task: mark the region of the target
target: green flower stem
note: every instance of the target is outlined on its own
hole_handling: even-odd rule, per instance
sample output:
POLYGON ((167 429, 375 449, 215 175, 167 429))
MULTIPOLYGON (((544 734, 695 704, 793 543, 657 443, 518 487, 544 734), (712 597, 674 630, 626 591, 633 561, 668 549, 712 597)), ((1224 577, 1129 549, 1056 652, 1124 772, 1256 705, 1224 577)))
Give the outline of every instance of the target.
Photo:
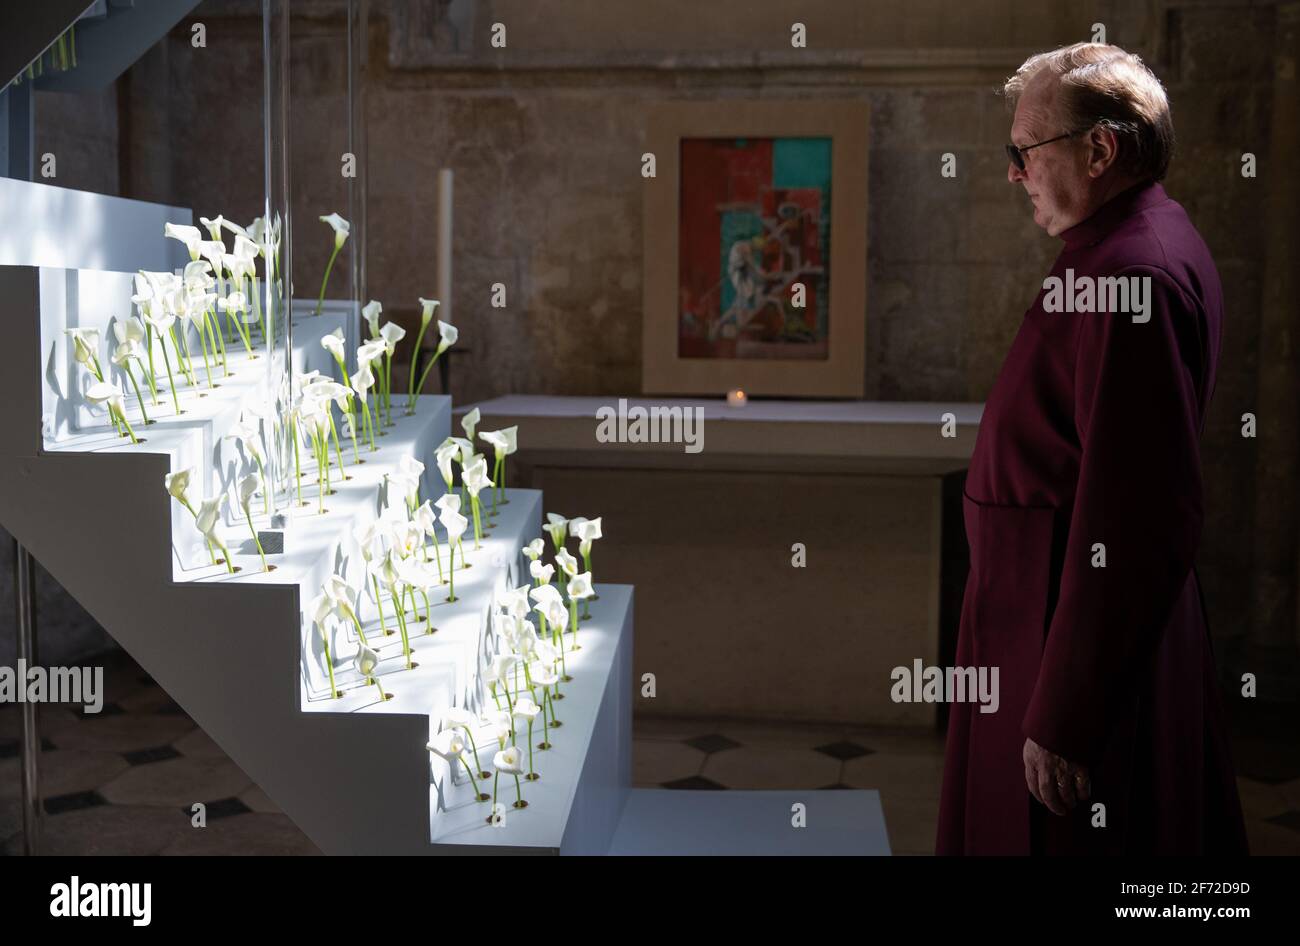
POLYGON ((224 375, 229 375, 224 335, 221 331, 215 312, 210 309, 205 312, 204 319, 204 324, 211 336, 211 344, 214 360, 220 347, 221 362, 224 375))
POLYGON ((455 549, 451 547, 451 544, 449 540, 450 556, 449 585, 449 596, 447 601, 451 602, 457 600, 454 594, 454 572, 455 568, 454 563, 455 549))
POLYGON ((496 812, 499 776, 499 771, 494 771, 493 784, 492 809, 493 813, 491 817, 495 819, 496 812))
POLYGON ((262 311, 258 279, 255 272, 250 277, 251 294, 253 303, 253 308, 256 323, 262 327, 263 336, 265 334, 265 328, 262 318, 262 311))
POLYGON ((168 378, 168 383, 173 399, 175 412, 178 417, 181 414, 176 387, 165 342, 165 339, 161 347, 162 347, 168 378))
POLYGON ((291 417, 290 422, 290 435, 293 443, 294 451, 295 479, 297 494, 297 499, 300 506, 303 502, 302 495, 299 437, 297 427, 297 421, 291 417))
POLYGON ((576 599, 570 597, 569 601, 570 621, 570 634, 573 640, 575 647, 577 643, 578 619, 577 606, 576 599))
MULTIPOLYGON (((444 581, 443 569, 441 563, 440 544, 435 527, 431 532, 434 543, 434 557, 437 564, 439 578, 439 582, 444 581)), ((425 546, 426 556, 427 563, 427 546, 425 546)))
POLYGON ((391 409, 392 355, 385 352, 383 373, 384 375, 384 404, 386 417, 385 420, 385 426, 392 426, 391 409))
POLYGON ((423 320, 416 338, 412 358, 411 369, 409 373, 408 398, 408 411, 414 411, 416 398, 415 391, 415 377, 421 352, 422 341, 431 320, 423 320))
POLYGON ((384 692, 377 673, 376 675, 370 678, 369 682, 373 682, 378 689, 380 701, 386 700, 386 695, 384 692))
POLYGON ((335 682, 333 667, 333 663, 329 648, 328 638, 323 627, 320 627, 330 684, 330 698, 334 699, 338 698, 338 691, 335 682))
POLYGON ((475 763, 479 772, 483 771, 476 744, 472 731, 469 726, 461 726, 470 740, 475 759, 475 763))
MULTIPOLYGON (((157 393, 154 361, 153 344, 154 340, 152 324, 145 321, 146 345, 148 360, 146 379, 150 388, 154 406, 158 406, 159 402, 157 393)), ((143 363, 142 370, 146 370, 143 363)))
POLYGON ((203 323, 199 327, 199 334, 202 347, 206 375, 209 388, 214 387, 209 359, 207 341, 207 316, 205 312, 203 323))
POLYGON ((244 508, 246 519, 260 556, 262 563, 264 572, 269 572, 269 568, 267 564, 265 554, 257 532, 252 522, 250 507, 246 504, 244 508))
POLYGON ((230 574, 234 573, 233 565, 229 551, 223 543, 215 537, 215 532, 211 540, 221 551, 224 557, 225 563, 230 574))
MULTIPOLYGON (((400 606, 397 610, 397 618, 403 643, 403 652, 406 659, 407 670, 413 669, 412 664, 408 630, 403 610, 400 606)), ((390 585, 390 594, 394 593, 393 586, 390 585)))
POLYGON ((324 479, 321 457, 321 445, 319 436, 314 430, 312 434, 313 440, 313 447, 318 469, 318 507, 320 515, 324 513, 323 504, 324 490, 322 487, 324 479))
POLYGON ((533 739, 533 721, 530 717, 528 720, 528 735, 527 737, 529 757, 529 770, 530 774, 536 774, 534 770, 532 737, 533 739))
POLYGON ((500 489, 499 483, 500 483, 504 455, 497 457, 494 465, 493 478, 494 482, 493 493, 493 505, 491 515, 497 516, 498 500, 500 489))
POLYGON ((127 375, 131 382, 136 394, 138 405, 140 408, 144 422, 147 425, 149 421, 141 391, 136 379, 134 372, 128 359, 124 364, 127 375))
POLYGON ((362 395, 360 398, 363 410, 363 417, 371 451, 376 451, 374 432, 374 424, 372 420, 368 405, 368 396, 362 395))
POLYGON ((475 533, 475 550, 480 550, 481 528, 479 501, 478 495, 475 494, 471 496, 472 511, 475 533))
POLYGON ((365 635, 364 630, 356 614, 349 609, 350 615, 354 625, 362 644, 368 647, 368 641, 365 635))
POLYGON ((507 709, 510 715, 511 724, 510 727, 509 738, 512 745, 517 745, 516 734, 514 724, 514 704, 511 695, 510 687, 506 684, 503 688, 505 694, 507 705, 507 709))
MULTIPOLYGON (((425 381, 429 373, 441 355, 436 353, 425 367, 414 390, 411 403, 413 411, 415 402, 415 397, 422 392, 425 381)), ((414 367, 413 365, 412 376, 414 376, 414 367)))
POLYGON ((270 516, 269 501, 269 497, 271 490, 271 485, 267 478, 262 459, 259 455, 254 455, 254 459, 258 469, 263 484, 264 504, 264 512, 268 517, 270 516))
POLYGON ((464 767, 471 780, 473 787, 476 802, 481 801, 481 793, 479 792, 477 780, 474 773, 462 757, 458 759, 464 767))
POLYGON ((331 254, 325 270, 317 303, 313 316, 319 315, 323 304, 323 298, 330 273, 335 260, 341 248, 342 243, 336 240, 334 248, 331 254))
POLYGON ((514 778, 517 796, 517 802, 515 807, 522 807, 522 797, 519 778, 515 773, 514 778))
POLYGON ((183 356, 175 331, 175 322, 169 329, 173 349, 178 359, 178 366, 186 376, 188 382, 192 387, 197 383, 193 373, 193 367, 189 360, 188 340, 183 326, 181 336, 185 344, 185 355, 183 356))
POLYGON ((425 614, 426 624, 426 634, 434 634, 434 629, 431 618, 431 607, 426 590, 421 589, 421 596, 425 603, 426 610, 425 614))
POLYGON ((341 449, 333 416, 333 408, 331 404, 327 409, 327 415, 329 419, 330 429, 331 435, 333 440, 340 473, 340 476, 344 476, 344 470, 345 464, 342 456, 341 449))
POLYGON ((130 439, 133 444, 138 444, 139 441, 125 416, 125 412, 119 412, 114 408, 110 408, 110 413, 117 413, 118 418, 130 439))
POLYGON ((377 605, 381 622, 381 629, 386 636, 389 633, 386 625, 386 620, 383 612, 381 595, 376 575, 372 574, 371 577, 377 605))
MULTIPOLYGON (((234 318, 234 325, 238 334, 246 349, 246 352, 251 356, 253 353, 251 342, 251 335, 247 323, 240 317, 243 313, 237 312, 234 318)), ((227 318, 231 318, 229 311, 227 311, 227 318)))

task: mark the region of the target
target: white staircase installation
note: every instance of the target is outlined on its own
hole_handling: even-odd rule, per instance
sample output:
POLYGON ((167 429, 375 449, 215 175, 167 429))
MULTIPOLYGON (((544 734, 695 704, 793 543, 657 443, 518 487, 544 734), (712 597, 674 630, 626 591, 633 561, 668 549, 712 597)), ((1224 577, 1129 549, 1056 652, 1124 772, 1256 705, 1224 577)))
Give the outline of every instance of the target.
MULTIPOLYGON (((499 646, 490 617, 498 590, 529 583, 522 545, 541 535, 542 497, 538 491, 511 489, 496 518, 486 516, 483 546, 474 551, 472 529, 463 541, 470 568, 457 572, 455 603, 432 590, 430 620, 409 622, 415 669, 405 669, 399 634, 384 636, 373 603, 362 593, 359 606, 367 637, 380 653, 384 702, 352 667, 356 632, 336 623, 331 646, 340 698, 331 700, 320 638, 303 612, 328 575, 338 573, 360 588, 364 574, 352 531, 380 513, 384 479, 406 455, 425 463, 422 498, 436 499, 444 489, 432 455, 452 427, 449 398, 424 396, 412 417, 395 403, 394 424, 358 465, 343 438, 347 479, 318 511, 313 472, 304 464, 305 506, 291 508, 284 554, 267 556, 277 569, 266 574, 237 506, 220 530, 239 572, 212 565, 191 517, 163 489, 164 474, 189 467, 202 472, 190 495, 212 497, 249 471, 237 445, 225 437, 265 385, 265 372, 236 346, 227 346, 232 376, 201 400, 188 390, 178 418, 164 390, 146 426, 131 395, 126 412, 143 443, 133 445, 80 403, 66 326, 96 326, 110 339, 110 320, 130 314, 131 270, 171 268, 158 219, 189 223, 188 211, 16 183, 8 194, 50 204, 56 212, 40 216, 46 230, 76 232, 90 200, 92 220, 116 241, 60 242, 38 233, 20 245, 0 234, 0 396, 12 423, 0 451, 0 521, 272 799, 327 853, 889 853, 877 792, 710 792, 631 790, 632 589, 599 583, 567 669, 549 749, 532 754, 540 780, 522 783, 528 807, 515 810, 513 779, 501 778, 504 825, 488 825, 491 804, 475 801, 471 782, 425 748, 448 708, 493 709, 480 676, 499 646), (808 829, 791 829, 791 805, 807 807, 808 829)), ((332 375, 336 367, 319 340, 341 324, 350 337, 357 316, 344 305, 328 305, 319 317, 294 304, 294 369, 332 375)), ((498 744, 484 729, 475 738, 487 771, 498 744)), ((257 527, 267 528, 260 495, 252 506, 257 527)), ((394 629, 394 607, 387 601, 387 626, 394 629)), ((357 339, 346 339, 350 365, 357 339)))
MULTIPOLYGON (((514 780, 502 779, 503 826, 488 825, 492 804, 476 801, 464 768, 450 778, 446 762, 425 748, 449 707, 492 708, 479 674, 498 650, 490 617, 497 591, 530 582, 520 549, 541 533, 541 495, 533 490, 509 490, 496 518, 485 514, 482 548, 474 551, 472 529, 463 542, 468 568, 457 571, 455 603, 433 589, 429 621, 410 621, 414 669, 405 669, 400 634, 384 635, 373 602, 363 594, 358 605, 368 638, 382 658, 377 676, 392 698, 382 702, 351 665, 356 632, 334 623, 331 649, 340 699, 330 699, 320 636, 303 611, 329 575, 338 573, 360 588, 366 576, 353 531, 379 514, 384 482, 404 455, 425 463, 422 498, 436 499, 444 489, 433 453, 450 431, 450 399, 425 395, 411 417, 400 406, 373 453, 363 446, 359 465, 344 436, 346 474, 318 513, 313 463, 304 468, 305 506, 290 508, 285 553, 267 556, 276 571, 265 573, 238 506, 220 528, 238 574, 211 563, 192 517, 163 490, 164 473, 190 468, 200 471, 190 493, 196 500, 229 489, 249 468, 228 432, 265 389, 265 363, 228 344, 229 376, 201 399, 183 387, 182 415, 176 416, 160 369, 159 402, 146 425, 132 396, 126 413, 142 442, 134 446, 82 402, 66 327, 97 327, 109 339, 112 319, 130 314, 131 273, 11 266, 0 268, 0 323, 8 329, 2 390, 14 421, 0 456, 0 520, 323 850, 333 853, 430 853, 473 850, 603 853, 608 850, 630 775, 630 587, 602 586, 579 630, 580 649, 567 656, 570 681, 555 709, 562 726, 533 734, 553 747, 532 754, 539 781, 523 782, 528 808, 514 810, 514 780)), ((317 317, 295 304, 294 370, 338 370, 319 340, 329 331, 355 323, 345 307, 329 306, 317 317)), ((498 743, 485 729, 475 734, 487 770, 498 743)), ((252 504, 255 526, 267 528, 260 495, 252 504)), ((388 629, 396 631, 392 600, 384 601, 388 629)))

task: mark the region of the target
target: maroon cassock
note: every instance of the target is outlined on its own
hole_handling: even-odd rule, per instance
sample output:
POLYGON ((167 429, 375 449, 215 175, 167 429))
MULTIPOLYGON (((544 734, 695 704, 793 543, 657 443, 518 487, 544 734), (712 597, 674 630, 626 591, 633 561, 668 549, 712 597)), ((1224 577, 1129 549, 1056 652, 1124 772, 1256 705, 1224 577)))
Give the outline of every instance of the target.
POLYGON ((1181 206, 1155 182, 1131 188, 1061 235, 1065 245, 1051 272, 1065 287, 1057 300, 1044 288, 1026 314, 986 403, 965 487, 964 518, 972 558, 958 633, 957 667, 999 667, 1000 706, 986 715, 974 703, 954 703, 950 716, 937 843, 939 854, 1113 853, 1246 853, 1245 831, 1229 753, 1206 619, 1193 565, 1202 529, 1202 489, 1198 442, 1215 380, 1223 309, 1221 285, 1210 253, 1181 206), (1028 792, 1022 752, 1026 737, 1070 761, 1090 766, 1093 797, 1065 816, 1053 815, 1028 792), (1150 277, 1146 296, 1147 314, 1058 311, 1065 297, 1087 309, 1078 280, 1105 276, 1150 277), (1093 827, 1097 802, 1104 804, 1105 827, 1093 827))

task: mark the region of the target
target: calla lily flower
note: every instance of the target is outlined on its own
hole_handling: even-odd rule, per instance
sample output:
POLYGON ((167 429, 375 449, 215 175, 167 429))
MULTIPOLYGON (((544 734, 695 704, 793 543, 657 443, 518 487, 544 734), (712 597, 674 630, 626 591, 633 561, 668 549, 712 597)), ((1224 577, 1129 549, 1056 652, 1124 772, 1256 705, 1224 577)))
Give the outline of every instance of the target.
POLYGON ((427 299, 421 297, 418 300, 422 308, 421 317, 422 328, 427 327, 432 320, 436 309, 440 304, 439 300, 427 299))
POLYGON ((495 753, 494 760, 493 810, 495 811, 499 778, 502 773, 513 776, 516 787, 517 799, 512 807, 519 808, 526 807, 527 803, 523 800, 519 782, 519 775, 523 772, 522 763, 522 756, 517 747, 512 746, 495 753))
POLYGON ((358 365, 372 366, 386 355, 386 347, 381 339, 373 339, 359 346, 357 350, 358 365))
POLYGON ((464 732, 469 741, 475 757, 475 762, 480 774, 486 777, 479 759, 476 743, 473 733, 473 728, 480 722, 477 715, 461 708, 452 707, 447 710, 443 720, 443 731, 450 729, 458 729, 464 732))
POLYGON ((201 501, 199 513, 196 518, 196 526, 203 535, 210 539, 215 538, 215 531, 221 512, 228 501, 224 493, 217 497, 201 501))
POLYGON ((487 796, 479 791, 478 785, 474 773, 464 759, 463 754, 465 747, 464 741, 459 732, 453 729, 445 729, 434 737, 427 745, 427 749, 447 761, 454 776, 457 762, 463 765, 472 783, 476 801, 485 800, 487 796))
POLYGON ((451 540, 455 541, 463 535, 469 523, 468 518, 449 508, 444 508, 439 517, 451 540))
POLYGON ((336 361, 343 363, 345 356, 345 346, 344 335, 341 327, 334 332, 324 336, 321 340, 322 347, 334 357, 336 361))
POLYGON ((555 558, 557 564, 563 573, 570 579, 578 573, 578 562, 566 549, 562 548, 556 554, 555 558))
POLYGON ((507 443, 506 439, 503 433, 499 431, 485 431, 478 434, 479 438, 485 441, 494 448, 494 455, 497 460, 504 456, 507 443))
POLYGON ((333 662, 330 651, 327 621, 334 612, 332 603, 328 597, 323 593, 316 596, 309 606, 309 612, 311 616, 313 625, 318 628, 321 634, 330 687, 330 699, 336 698, 341 695, 337 689, 334 676, 333 662))
POLYGON ((453 440, 449 439, 441 444, 435 452, 435 459, 440 473, 448 490, 451 490, 453 482, 452 461, 459 452, 459 447, 453 440))
POLYGON ((402 340, 406 334, 405 329, 395 323, 389 322, 383 325, 380 331, 380 338, 384 343, 387 355, 391 357, 395 351, 396 344, 402 340))
POLYGON ((547 524, 543 527, 551 537, 556 551, 560 550, 563 546, 567 537, 568 519, 555 513, 547 513, 547 524))
POLYGON ((198 245, 202 240, 202 235, 198 228, 191 225, 180 225, 167 222, 164 226, 164 234, 165 238, 175 239, 184 244, 192 260, 198 259, 199 252, 198 245))
POLYGON ((379 658, 376 652, 364 644, 360 644, 354 659, 354 665, 367 684, 373 682, 379 691, 381 701, 387 699, 387 694, 383 693, 382 685, 376 675, 376 671, 379 664, 379 658))
POLYGON ((590 597, 594 592, 593 585, 591 579, 590 573, 581 573, 576 575, 567 583, 566 590, 570 599, 582 599, 590 597))
POLYGON ((517 775, 523 772, 521 754, 517 747, 512 746, 499 751, 494 756, 493 764, 496 770, 503 773, 517 775))
POLYGON ((200 223, 208 229, 212 241, 221 243, 222 239, 221 228, 225 221, 223 216, 219 215, 215 219, 211 219, 204 217, 200 217, 200 223))
POLYGON ((382 311, 382 304, 376 300, 371 299, 366 305, 362 307, 361 314, 367 321, 370 332, 371 339, 378 339, 380 335, 379 318, 382 311))
POLYGON ((445 493, 437 500, 432 504, 442 510, 450 509, 451 511, 459 513, 461 501, 459 496, 455 493, 445 493))
MULTIPOLYGON (((530 590, 529 594, 532 600, 536 602, 535 609, 544 614, 544 608, 552 602, 562 604, 562 598, 559 591, 552 584, 543 584, 530 590)), ((549 566, 542 566, 549 569, 549 566)))
POLYGON ((336 212, 319 218, 323 222, 327 223, 332 229, 334 233, 334 239, 333 248, 324 272, 317 304, 313 314, 318 315, 323 303, 323 298, 330 273, 335 260, 338 254, 348 237, 350 229, 350 224, 336 212))
POLYGON ((346 241, 350 233, 350 224, 336 212, 319 218, 323 222, 327 223, 331 227, 334 232, 334 244, 336 249, 340 248, 346 241))
POLYGON ((535 579, 540 587, 549 587, 549 583, 555 570, 553 565, 543 563, 537 560, 533 560, 529 565, 530 576, 535 579))
POLYGON ((239 497, 248 525, 261 559, 264 571, 270 571, 260 539, 252 521, 250 507, 251 500, 262 487, 262 479, 256 470, 239 481, 239 497))
POLYGON ((351 383, 353 388, 363 399, 374 385, 376 380, 369 363, 363 361, 361 366, 351 377, 351 383))
POLYGON ((227 567, 229 573, 233 573, 234 569, 230 554, 217 534, 216 530, 222 513, 228 502, 228 496, 223 492, 218 497, 201 501, 195 521, 196 528, 204 536, 206 541, 220 549, 224 556, 227 567))
POLYGON ((67 328, 64 333, 73 339, 74 357, 76 361, 91 371, 100 381, 104 380, 97 356, 100 343, 100 334, 98 328, 67 328))
POLYGON ((193 469, 185 469, 181 471, 165 474, 165 486, 169 494, 188 508, 189 504, 187 495, 193 473, 193 469))
POLYGON ((448 602, 457 600, 454 593, 455 554, 456 547, 468 524, 468 520, 457 511, 445 506, 440 513, 439 518, 447 532, 450 556, 449 589, 448 602))
POLYGON ((438 321, 438 325, 440 337, 440 341, 435 353, 435 357, 440 356, 457 341, 459 333, 457 327, 447 322, 438 321))
POLYGON ((527 545, 523 547, 522 551, 532 561, 537 561, 545 549, 544 541, 540 538, 536 538, 527 545))
POLYGON ((253 472, 239 481, 239 494, 241 505, 247 508, 252 499, 261 488, 261 480, 257 473, 253 472))
POLYGON ((480 507, 479 494, 482 488, 491 486, 492 482, 486 475, 486 460, 480 455, 464 469, 462 477, 463 482, 471 497, 471 505, 475 531, 475 548, 478 549, 482 535, 480 515, 480 507))
POLYGON ((125 415, 124 396, 120 387, 114 383, 101 381, 89 386, 84 395, 86 400, 95 406, 106 406, 110 417, 115 425, 119 425, 119 431, 124 428, 133 443, 139 443, 125 415))
POLYGON ((475 407, 461 418, 461 425, 469 441, 473 440, 475 436, 475 431, 481 417, 481 413, 479 408, 475 407))

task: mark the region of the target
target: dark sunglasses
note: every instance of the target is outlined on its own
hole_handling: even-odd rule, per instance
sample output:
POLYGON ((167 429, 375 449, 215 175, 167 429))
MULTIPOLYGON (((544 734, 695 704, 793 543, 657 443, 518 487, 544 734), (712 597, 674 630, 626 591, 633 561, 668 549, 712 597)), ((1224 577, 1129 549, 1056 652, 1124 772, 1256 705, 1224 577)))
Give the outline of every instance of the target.
POLYGON ((1007 144, 1005 148, 1009 159, 1016 166, 1019 171, 1023 172, 1027 169, 1023 157, 1023 153, 1053 142, 1072 137, 1080 133, 1079 131, 1074 131, 1023 147, 1018 147, 1013 144, 1007 144))

